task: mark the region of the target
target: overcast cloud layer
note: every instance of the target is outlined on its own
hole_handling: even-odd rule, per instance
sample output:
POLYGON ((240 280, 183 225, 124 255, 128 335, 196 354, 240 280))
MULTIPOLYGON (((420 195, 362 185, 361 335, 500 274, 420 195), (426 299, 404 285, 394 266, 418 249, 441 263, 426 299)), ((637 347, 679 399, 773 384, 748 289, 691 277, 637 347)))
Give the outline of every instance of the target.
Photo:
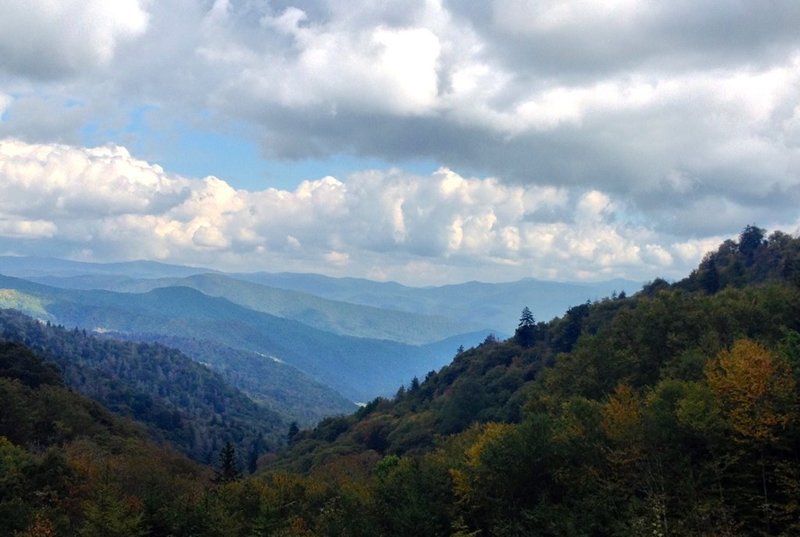
POLYGON ((534 276, 567 279, 576 278, 681 276, 697 262, 704 249, 750 223, 797 232, 800 195, 800 4, 795 0, 752 1, 728 0, 485 1, 309 2, 242 0, 134 0, 100 1, 0 0, 0 244, 7 251, 99 259, 152 258, 237 269, 304 270, 395 278, 414 283, 534 276), (401 168, 305 182, 292 192, 269 189, 245 191, 216 178, 182 178, 124 150, 146 134, 125 127, 144 109, 151 124, 239 132, 258 142, 266 158, 303 158, 348 154, 397 162, 401 168), (402 161, 421 157, 442 165, 441 171, 423 178, 402 172, 402 161), (111 146, 81 148, 86 129, 104 133, 111 146))

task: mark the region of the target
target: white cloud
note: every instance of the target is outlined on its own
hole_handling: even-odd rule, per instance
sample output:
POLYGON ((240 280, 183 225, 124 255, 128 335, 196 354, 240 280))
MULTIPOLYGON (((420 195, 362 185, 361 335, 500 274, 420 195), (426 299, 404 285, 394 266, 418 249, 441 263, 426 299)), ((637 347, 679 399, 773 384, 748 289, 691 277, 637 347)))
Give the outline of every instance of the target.
POLYGON ((162 210, 187 196, 188 181, 166 178, 161 168, 131 157, 126 149, 116 146, 101 147, 87 150, 74 149, 67 146, 43 144, 29 144, 13 139, 0 140, 0 176, 3 180, 2 190, 4 194, 0 200, 0 209, 6 214, 22 217, 49 214, 67 217, 101 218, 118 214, 148 214, 162 210))
POLYGON ((707 240, 681 241, 625 219, 626 207, 604 191, 504 184, 493 178, 469 178, 444 168, 427 177, 406 174, 398 170, 361 172, 343 181, 330 177, 302 183, 292 191, 271 189, 255 192, 237 190, 219 178, 191 179, 169 174, 160 167, 135 158, 126 149, 116 146, 85 148, 1 140, 0 149, 0 245, 16 244, 15 251, 103 260, 151 258, 180 262, 198 262, 234 270, 302 270, 342 274, 379 275, 415 283, 440 283, 448 278, 508 279, 531 276, 566 279, 620 276, 648 279, 656 274, 679 276, 686 273, 714 243, 707 240), (27 239, 23 246, 13 242, 21 238, 27 239))
MULTIPOLYGON (((727 0, 502 1, 416 0, 405 2, 255 2, 248 0, 138 0, 100 1, 0 0, 0 69, 11 75, 0 79, 0 135, 41 143, 42 151, 25 166, 47 178, 41 191, 20 179, 7 187, 19 207, 0 200, 0 210, 34 222, 46 206, 58 216, 58 232, 106 237, 99 229, 64 226, 65 215, 85 214, 120 226, 120 234, 139 225, 157 235, 151 250, 163 257, 178 248, 240 254, 253 249, 348 253, 350 267, 366 263, 350 248, 412 256, 445 256, 453 263, 465 258, 523 265, 537 251, 597 256, 603 267, 686 263, 672 245, 737 232, 745 223, 778 224, 795 220, 800 193, 800 2, 773 0, 768 10, 759 4, 727 0), (169 175, 125 154, 103 155, 96 149, 62 158, 53 142, 81 143, 88 127, 119 144, 165 152, 134 119, 143 106, 152 111, 153 128, 178 132, 198 125, 227 133, 247 133, 268 157, 321 158, 332 155, 374 157, 402 165, 405 159, 423 159, 492 178, 475 180, 444 171, 413 180, 397 170, 306 182, 292 192, 271 190, 245 194, 216 179, 193 181, 169 175), (66 186, 78 174, 94 185, 80 196, 66 186), (635 237, 621 225, 629 220, 652 235, 635 237), (317 229, 321 220, 334 223, 324 234, 317 229)), ((18 174, 10 159, 4 174, 18 174)))
POLYGON ((0 219, 0 236, 15 238, 51 238, 56 234, 57 230, 56 225, 52 222, 45 220, 4 220, 0 219))
POLYGON ((0 67, 15 73, 41 78, 52 78, 107 64, 112 61, 119 42, 141 35, 147 29, 148 17, 143 0, 116 0, 112 2, 101 0, 1 0, 0 11, 4 14, 0 19, 0 67))
POLYGON ((2 121, 4 112, 8 107, 12 101, 11 97, 0 92, 0 121, 2 121))

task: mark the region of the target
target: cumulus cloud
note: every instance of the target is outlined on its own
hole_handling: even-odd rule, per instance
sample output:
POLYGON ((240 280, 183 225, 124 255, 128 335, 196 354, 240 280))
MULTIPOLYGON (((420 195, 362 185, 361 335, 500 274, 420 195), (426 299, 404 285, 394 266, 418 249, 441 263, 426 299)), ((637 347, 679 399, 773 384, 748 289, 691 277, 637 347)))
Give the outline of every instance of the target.
MULTIPOLYGON (((76 198, 65 192, 54 209, 65 214, 77 208, 104 218, 164 218, 163 207, 172 207, 176 221, 151 223, 164 240, 184 247, 243 252, 257 245, 268 250, 318 251, 345 266, 363 266, 366 261, 344 246, 419 257, 444 256, 454 265, 463 256, 519 267, 539 248, 597 257, 600 269, 644 263, 663 268, 687 262, 676 250, 699 239, 734 234, 749 221, 768 226, 795 222, 800 191, 800 2, 775 0, 768 6, 734 0, 605 0, 507 0, 501 1, 427 0, 376 2, 208 0, 138 0, 66 2, 0 0, 0 72, 0 134, 47 145, 57 141, 79 144, 87 124, 129 147, 141 147, 143 133, 124 131, 130 114, 146 105, 160 122, 240 132, 259 143, 266 157, 297 159, 343 154, 395 162, 424 158, 481 180, 443 173, 412 179, 400 172, 372 172, 305 183, 292 192, 267 190, 246 194, 210 180, 199 182, 172 177, 158 196, 142 197, 145 186, 122 181, 119 203, 103 207, 104 192, 76 198), (331 231, 317 236, 303 231, 323 222, 331 231), (284 221, 294 222, 283 234, 270 232, 284 221)), ((59 200, 56 187, 42 200, 27 198, 33 206, 59 200)), ((112 177, 127 177, 127 171, 111 170, 112 177)))
POLYGON ((141 35, 147 28, 148 16, 142 0, 117 0, 110 2, 99 0, 68 0, 55 2, 51 0, 1 0, 0 7, 3 16, 0 20, 0 68, 12 73, 43 79, 55 78, 110 63, 119 42, 141 35))
POLYGON ((217 177, 194 179, 170 174, 158 166, 133 157, 125 148, 114 146, 86 148, 49 144, 34 144, 8 139, 0 141, 0 247, 10 251, 104 260, 146 258, 199 263, 232 270, 298 270, 385 277, 420 284, 477 277, 494 281, 529 276, 564 279, 624 276, 635 278, 684 275, 717 240, 681 240, 634 221, 625 204, 602 191, 546 186, 505 184, 494 178, 465 177, 445 167, 428 176, 409 175, 399 170, 361 172, 342 180, 330 177, 304 182, 291 191, 270 188, 258 192, 236 189, 217 177))

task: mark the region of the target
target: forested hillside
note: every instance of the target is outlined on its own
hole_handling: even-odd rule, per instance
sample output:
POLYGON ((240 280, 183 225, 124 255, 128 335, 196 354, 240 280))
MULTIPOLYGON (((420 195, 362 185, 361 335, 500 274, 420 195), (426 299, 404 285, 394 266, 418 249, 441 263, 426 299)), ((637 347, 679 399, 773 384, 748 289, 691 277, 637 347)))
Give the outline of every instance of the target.
MULTIPOLYGON (((458 354, 451 365, 401 389, 393 400, 375 400, 351 417, 326 420, 315 429, 294 436, 291 447, 272 466, 304 474, 305 502, 318 501, 320 482, 331 486, 325 498, 345 521, 363 510, 361 535, 796 535, 800 530, 800 509, 796 501, 800 483, 800 422, 797 418, 800 374, 800 291, 798 284, 800 240, 778 233, 765 240, 760 229, 749 226, 738 240, 726 242, 687 279, 672 285, 658 279, 636 295, 576 306, 547 324, 523 317, 514 339, 504 342, 490 341, 458 354), (718 285, 707 289, 698 284, 709 264, 716 265, 718 285)), ((333 518, 313 515, 307 522, 315 528, 327 528, 333 518)))
MULTIPOLYGON (((158 288, 143 294, 61 289, 0 275, 0 304, 23 310, 31 315, 70 327, 77 326, 90 331, 127 333, 131 339, 140 334, 145 341, 158 337, 174 337, 186 341, 191 340, 274 357, 299 370, 354 402, 369 400, 376 396, 389 394, 406 378, 425 370, 446 364, 448 356, 440 353, 436 344, 417 346, 384 340, 344 336, 316 329, 293 320, 281 318, 244 307, 223 298, 209 296, 188 287, 158 288)), ((475 334, 467 333, 459 336, 463 345, 480 340, 475 334)), ((270 376, 260 378, 261 382, 271 383, 270 376)))
MULTIPOLYGON (((800 399, 800 239, 777 233, 765 239, 762 231, 750 225, 736 241, 726 242, 685 280, 672 284, 657 279, 633 296, 619 296, 576 306, 550 322, 540 322, 524 309, 515 336, 506 342, 489 337, 478 347, 458 351, 452 364, 400 388, 394 398, 377 398, 351 416, 326 419, 311 431, 290 431, 288 449, 260 458, 258 474, 243 479, 221 460, 215 485, 196 477, 154 479, 153 490, 184 490, 160 509, 149 509, 148 489, 127 492, 128 515, 136 517, 139 535, 412 536, 792 536, 800 534, 800 423, 797 404, 800 399), (710 263, 715 267, 716 286, 703 285, 710 263)), ((20 484, 0 502, 21 502, 32 515, 16 524, 34 535, 30 524, 69 519, 82 528, 96 511, 89 500, 71 512, 63 502, 47 510, 30 498, 40 497, 20 484)), ((12 439, 2 448, 21 457, 35 457, 12 439)), ((104 486, 100 479, 88 485, 90 497, 104 486)), ((54 370, 41 367, 33 376, 51 378, 54 370)), ((1 373, 21 367, 0 367, 1 373)))
POLYGON ((76 535, 112 537, 179 534, 190 535, 201 516, 196 509, 197 498, 202 496, 211 472, 167 447, 157 446, 148 440, 142 427, 113 415, 97 403, 66 389, 56 366, 44 362, 20 344, 0 343, 0 536, 19 536, 40 537, 60 535, 76 535))
POLYGON ((15 311, 0 309, 0 339, 24 344, 57 365, 62 372, 67 386, 101 403, 114 412, 142 422, 154 438, 168 441, 197 461, 212 462, 225 442, 232 442, 253 459, 268 449, 282 443, 288 424, 273 412, 256 404, 242 393, 223 381, 220 375, 191 360, 179 352, 160 345, 123 342, 99 338, 80 330, 70 330, 36 321, 15 311))
POLYGON ((313 426, 324 418, 332 415, 349 414, 357 410, 357 405, 346 399, 330 388, 315 381, 295 368, 262 354, 232 348, 209 341, 153 334, 129 334, 112 332, 103 335, 116 339, 153 342, 180 350, 187 355, 219 372, 228 383, 241 389, 254 401, 280 415, 288 423, 295 421, 302 426, 313 426))

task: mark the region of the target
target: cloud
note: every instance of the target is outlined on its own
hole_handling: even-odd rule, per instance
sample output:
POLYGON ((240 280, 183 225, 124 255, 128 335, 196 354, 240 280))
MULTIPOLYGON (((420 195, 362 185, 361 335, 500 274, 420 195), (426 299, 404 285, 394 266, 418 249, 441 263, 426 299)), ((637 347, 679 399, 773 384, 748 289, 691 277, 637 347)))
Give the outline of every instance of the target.
POLYGON ((141 35, 147 29, 148 17, 141 0, 117 0, 110 2, 99 0, 70 0, 55 2, 48 0, 1 0, 0 6, 3 16, 0 20, 0 68, 11 73, 41 79, 50 79, 72 74, 111 62, 119 42, 141 35))
MULTIPOLYGON (((188 214, 203 214, 185 230, 173 224, 158 229, 175 244, 240 251, 261 240, 268 248, 315 248, 327 252, 342 252, 340 241, 354 241, 348 229, 359 226, 365 252, 398 250, 408 256, 479 256, 514 264, 530 244, 554 244, 586 222, 611 222, 616 233, 596 237, 602 244, 592 248, 588 231, 559 246, 598 255, 611 267, 646 258, 660 268, 669 257, 613 220, 633 222, 652 233, 676 264, 683 259, 661 241, 668 236, 674 244, 735 233, 746 223, 793 223, 800 197, 800 5, 795 0, 773 0, 769 7, 735 0, 492 1, 434 0, 383 2, 188 0, 53 3, 0 0, 0 68, 12 76, 0 80, 1 135, 43 144, 62 142, 80 146, 87 130, 125 147, 149 147, 155 161, 167 161, 145 131, 131 126, 138 111, 147 106, 156 129, 195 129, 240 134, 258 142, 266 158, 301 159, 343 155, 381 159, 401 166, 408 160, 426 159, 465 175, 491 178, 457 185, 445 196, 439 174, 409 182, 404 173, 385 171, 303 184, 294 192, 224 193, 210 183, 191 182, 145 202, 159 207, 177 203, 188 214), (322 218, 348 226, 341 234, 265 233, 266 225, 278 225, 261 205, 305 230, 322 218), (217 210, 222 201, 251 207, 239 233, 228 233, 229 217, 217 210), (601 212, 582 212, 592 191, 609 200, 601 212), (559 203, 532 203, 528 197, 554 192, 559 203), (514 202, 525 206, 522 216, 511 217, 514 202), (483 196, 481 205, 469 206, 469 196, 483 196), (475 211, 455 214, 453 207, 473 207, 475 211), (356 213, 368 225, 346 219, 356 213), (374 202, 356 192, 377 196, 374 202)), ((129 214, 147 214, 136 185, 125 183, 120 209, 129 214)), ((84 204, 87 214, 99 214, 103 193, 78 200, 65 193, 64 206, 84 204)), ((350 266, 360 263, 355 253, 348 252, 350 266)))
POLYGON ((270 188, 260 191, 238 190, 216 177, 196 179, 170 174, 157 165, 136 158, 120 146, 85 148, 52 144, 32 144, 6 138, 0 144, 0 248, 21 253, 71 257, 103 261, 142 258, 198 263, 239 271, 296 270, 392 278, 416 284, 440 283, 456 279, 506 280, 528 276, 563 279, 610 277, 653 278, 655 274, 678 277, 687 273, 720 237, 683 240, 638 222, 625 203, 606 192, 563 187, 505 184, 494 178, 465 177, 445 167, 428 176, 409 175, 399 170, 361 172, 342 180, 330 177, 304 182, 291 191, 270 188))
POLYGON ((0 121, 2 121, 3 115, 5 111, 11 102, 12 100, 10 96, 0 93, 0 121))

